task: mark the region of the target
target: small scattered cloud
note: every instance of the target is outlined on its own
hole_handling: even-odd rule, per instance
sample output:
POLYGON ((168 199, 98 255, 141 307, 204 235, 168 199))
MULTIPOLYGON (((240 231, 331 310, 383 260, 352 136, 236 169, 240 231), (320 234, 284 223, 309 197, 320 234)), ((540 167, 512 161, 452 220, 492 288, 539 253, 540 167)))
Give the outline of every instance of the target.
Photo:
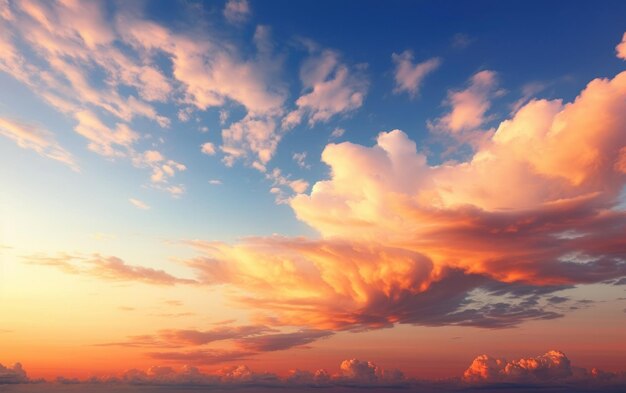
POLYGON ((129 198, 129 201, 131 204, 139 209, 144 210, 149 210, 150 208, 151 207, 144 202, 138 199, 134 198, 129 198))
POLYGON ((209 142, 207 142, 201 145, 201 149, 202 153, 209 155, 215 155, 216 151, 216 149, 213 143, 209 142))
POLYGON ((626 33, 623 34, 622 40, 616 47, 616 53, 617 57, 621 59, 626 60, 626 33))
POLYGON ((429 122, 429 127, 433 130, 440 130, 454 134, 458 134, 464 131, 470 131, 475 130, 482 126, 490 118, 485 114, 491 106, 491 99, 502 94, 500 90, 497 90, 497 81, 496 72, 485 70, 477 73, 470 78, 467 89, 461 90, 455 90, 448 92, 448 97, 445 103, 451 107, 451 111, 447 114, 433 122, 429 122))
POLYGON ((395 80, 395 86, 393 90, 394 94, 399 94, 405 92, 412 98, 417 96, 422 83, 425 77, 439 67, 441 63, 441 59, 437 58, 432 58, 421 63, 413 64, 414 55, 409 49, 399 54, 393 53, 392 58, 395 68, 394 78, 395 80))
POLYGON ((250 18, 251 13, 251 9, 248 0, 228 0, 224 8, 223 12, 224 16, 229 23, 237 24, 242 23, 246 21, 250 18))
POLYGON ((346 130, 342 128, 337 127, 331 132, 330 139, 336 139, 341 137, 345 134, 346 130))
POLYGON ((297 109, 290 112, 282 119, 282 128, 289 129, 301 123, 304 118, 308 116, 308 125, 312 126, 319 122, 326 122, 336 115, 349 113, 361 107, 368 89, 368 80, 357 66, 354 71, 341 61, 339 53, 331 50, 320 50, 314 45, 310 45, 311 55, 303 64, 300 71, 300 76, 305 91, 296 101, 297 109))
POLYGON ((293 153, 292 158, 297 164, 300 167, 306 169, 310 169, 310 165, 306 163, 307 153, 305 152, 295 152, 297 153, 293 153))
POLYGON ((207 182, 211 185, 221 185, 224 183, 221 180, 217 179, 212 179, 207 182))
POLYGON ((451 42, 451 44, 453 48, 460 49, 464 49, 471 45, 474 41, 475 40, 468 35, 469 34, 461 33, 457 33, 452 37, 451 42))

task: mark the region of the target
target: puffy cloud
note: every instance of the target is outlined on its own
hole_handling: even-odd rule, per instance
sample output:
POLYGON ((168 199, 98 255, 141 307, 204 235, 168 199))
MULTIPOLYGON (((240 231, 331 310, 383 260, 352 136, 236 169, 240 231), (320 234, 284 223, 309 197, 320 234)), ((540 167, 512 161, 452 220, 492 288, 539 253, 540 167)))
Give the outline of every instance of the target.
POLYGON ((223 162, 228 166, 234 165, 235 161, 239 159, 247 159, 253 163, 253 167, 257 168, 263 172, 267 163, 271 160, 278 145, 282 137, 282 133, 277 130, 274 117, 259 117, 247 116, 241 120, 230 125, 230 127, 222 130, 222 136, 223 144, 221 148, 225 155, 223 162))
POLYGON ((214 144, 210 142, 205 142, 207 143, 202 144, 201 149, 202 153, 209 155, 214 155, 216 151, 214 144))
POLYGON ((496 74, 493 71, 485 70, 477 73, 469 80, 469 85, 465 90, 455 91, 450 91, 446 102, 451 108, 450 112, 429 125, 431 129, 441 130, 455 134, 467 131, 475 130, 483 125, 487 119, 486 114, 491 105, 490 100, 501 92, 496 90, 497 84, 496 74))
POLYGON ((421 63, 413 64, 413 53, 409 49, 400 54, 392 53, 392 59, 395 65, 395 75, 394 73, 395 82, 394 93, 398 94, 404 92, 408 93, 410 97, 414 97, 418 94, 422 81, 427 75, 435 70, 440 66, 441 62, 440 58, 432 58, 421 63))
POLYGON ((223 13, 227 21, 231 23, 240 23, 246 21, 250 17, 251 11, 250 6, 247 0, 228 0, 224 8, 223 13))
POLYGON ((292 194, 294 193, 298 194, 303 193, 308 189, 309 183, 302 179, 298 179, 292 180, 290 175, 283 175, 282 171, 278 168, 274 168, 274 169, 266 173, 266 178, 272 182, 272 187, 270 191, 271 193, 275 194, 277 204, 284 204, 289 203, 292 194))
POLYGON ((561 315, 551 297, 568 285, 604 282, 626 276, 626 241, 623 235, 626 225, 626 213, 618 208, 626 177, 621 169, 622 149, 626 144, 626 117, 622 108, 626 93, 626 72, 609 79, 597 79, 589 83, 574 102, 531 100, 481 144, 468 161, 430 166, 412 141, 400 130, 381 133, 373 148, 347 143, 327 145, 321 159, 330 166, 330 178, 313 184, 310 194, 298 194, 289 202, 298 217, 320 233, 321 239, 285 238, 255 238, 235 244, 191 242, 202 254, 188 263, 206 284, 230 284, 243 294, 236 299, 259 310, 268 323, 312 327, 320 329, 355 329, 405 323, 428 325, 468 325, 495 328, 513 326, 527 320, 556 318, 561 315), (518 293, 523 287, 527 292, 521 297, 507 299, 506 293, 518 293), (491 294, 487 303, 481 294, 491 294))
POLYGON ((308 116, 308 122, 311 127, 318 122, 326 122, 335 115, 351 112, 361 107, 367 91, 368 85, 366 78, 359 72, 352 72, 345 63, 340 62, 339 54, 331 50, 321 50, 319 54, 316 49, 311 56, 304 62, 301 68, 300 75, 306 93, 300 96, 296 101, 297 109, 289 113, 283 120, 282 124, 283 128, 291 128, 299 124, 304 116, 308 116))
POLYGON ((129 198, 129 201, 131 204, 139 209, 145 210, 149 210, 150 208, 151 207, 144 202, 140 200, 133 198, 129 198))
POLYGON ((626 34, 625 32, 621 42, 616 46, 616 51, 617 57, 626 60, 626 34))
POLYGON ((464 380, 472 382, 505 382, 540 381, 552 381, 569 377, 573 375, 572 369, 570 361, 564 353, 552 349, 545 354, 534 358, 524 358, 513 361, 507 361, 504 359, 493 358, 486 355, 481 355, 474 359, 469 368, 465 371, 463 376, 464 380))
MULTIPOLYGON (((0 48, 3 53, 0 63, 0 71, 6 72, 27 85, 46 102, 78 122, 74 130, 89 140, 90 150, 109 157, 129 156, 136 162, 141 160, 135 146, 141 136, 128 124, 137 117, 146 117, 167 128, 171 120, 159 114, 151 102, 155 101, 180 105, 179 119, 188 121, 194 108, 202 110, 232 102, 242 105, 248 113, 246 119, 241 121, 241 132, 251 134, 236 141, 225 132, 226 145, 224 151, 231 161, 250 154, 257 156, 249 164, 264 165, 271 158, 281 137, 280 132, 271 128, 278 117, 282 116, 286 90, 278 79, 282 58, 273 55, 269 29, 259 26, 254 41, 258 49, 256 54, 243 56, 235 46, 207 35, 174 31, 142 17, 138 7, 107 7, 97 2, 46 2, 35 0, 16 3, 2 11, 5 22, 0 28, 0 48), (172 61, 171 70, 161 67, 163 56, 172 61), (100 120, 103 113, 114 118, 111 123, 100 120)), ((229 1, 224 12, 238 20, 249 12, 248 1, 229 1)), ((179 196, 184 190, 183 185, 163 185, 156 187, 179 196)), ((153 169, 152 182, 163 183, 165 168, 153 169)))
POLYGON ((72 154, 59 145, 56 141, 52 133, 39 127, 34 126, 10 119, 0 117, 0 134, 16 142, 21 148, 30 149, 45 157, 58 161, 67 165, 75 171, 79 170, 78 166, 72 154))
POLYGON ((26 262, 32 264, 54 267, 70 274, 88 276, 111 281, 136 281, 158 285, 191 284, 195 283, 194 280, 176 277, 162 270, 140 266, 128 265, 121 259, 113 256, 107 257, 96 254, 88 256, 62 254, 56 257, 39 255, 35 255, 24 257, 26 262))
POLYGON ((340 371, 339 375, 340 379, 346 380, 352 382, 364 384, 374 384, 383 382, 388 383, 396 383, 404 381, 404 376, 402 372, 398 370, 387 371, 373 363, 368 361, 361 361, 357 359, 351 359, 349 360, 344 360, 340 365, 340 371))
POLYGON ((30 381, 25 371, 20 363, 16 363, 11 367, 5 366, 0 363, 0 385, 5 384, 11 384, 26 383, 30 381))

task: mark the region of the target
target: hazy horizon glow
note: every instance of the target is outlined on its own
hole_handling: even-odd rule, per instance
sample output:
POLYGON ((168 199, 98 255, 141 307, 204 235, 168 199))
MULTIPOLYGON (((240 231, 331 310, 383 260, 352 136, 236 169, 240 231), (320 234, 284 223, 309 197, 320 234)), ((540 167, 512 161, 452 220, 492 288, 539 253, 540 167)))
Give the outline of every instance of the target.
POLYGON ((623 2, 532 5, 486 1, 464 4, 348 2, 156 1, 151 2, 0 0, 0 264, 0 384, 49 381, 23 389, 53 390, 64 384, 107 385, 195 385, 300 388, 421 387, 423 391, 504 384, 615 388, 626 383, 626 81, 626 27, 617 16, 626 12, 623 2))

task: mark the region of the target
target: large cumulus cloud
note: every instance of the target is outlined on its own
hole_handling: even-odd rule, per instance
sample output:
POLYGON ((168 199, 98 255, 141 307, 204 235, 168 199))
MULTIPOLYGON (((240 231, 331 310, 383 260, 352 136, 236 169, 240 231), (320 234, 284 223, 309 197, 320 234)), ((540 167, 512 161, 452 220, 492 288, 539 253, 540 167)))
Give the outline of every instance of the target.
POLYGON ((596 79, 590 82, 573 102, 532 100, 507 119, 489 137, 478 144, 472 158, 465 162, 447 162, 432 166, 403 131, 381 132, 373 148, 346 142, 326 146, 321 159, 331 168, 330 178, 316 183, 309 194, 300 194, 290 202, 297 217, 321 233, 319 239, 274 237, 249 239, 237 244, 191 241, 202 254, 188 262, 204 284, 228 284, 240 290, 239 302, 261 309, 265 323, 318 327, 324 329, 353 329, 389 326, 400 322, 433 326, 449 324, 495 327, 513 326, 525 320, 559 317, 547 295, 570 286, 604 281, 626 276, 626 212, 620 208, 620 193, 626 181, 626 115, 623 109, 626 96, 626 71, 610 79, 596 79), (475 301, 484 293, 492 295, 487 303, 475 301), (512 293, 525 293, 525 297, 510 298, 512 293))

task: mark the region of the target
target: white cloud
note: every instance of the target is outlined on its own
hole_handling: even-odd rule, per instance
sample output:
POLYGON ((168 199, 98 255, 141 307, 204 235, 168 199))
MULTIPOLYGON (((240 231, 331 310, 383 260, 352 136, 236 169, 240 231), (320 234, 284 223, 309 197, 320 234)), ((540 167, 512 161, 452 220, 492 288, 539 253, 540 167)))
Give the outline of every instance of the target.
POLYGON ((440 66, 441 62, 440 58, 432 58, 421 63, 413 64, 413 53, 409 49, 400 54, 392 53, 392 59, 395 65, 395 82, 394 93, 398 94, 404 92, 408 93, 411 98, 415 97, 419 92, 423 79, 430 73, 431 73, 440 66))

